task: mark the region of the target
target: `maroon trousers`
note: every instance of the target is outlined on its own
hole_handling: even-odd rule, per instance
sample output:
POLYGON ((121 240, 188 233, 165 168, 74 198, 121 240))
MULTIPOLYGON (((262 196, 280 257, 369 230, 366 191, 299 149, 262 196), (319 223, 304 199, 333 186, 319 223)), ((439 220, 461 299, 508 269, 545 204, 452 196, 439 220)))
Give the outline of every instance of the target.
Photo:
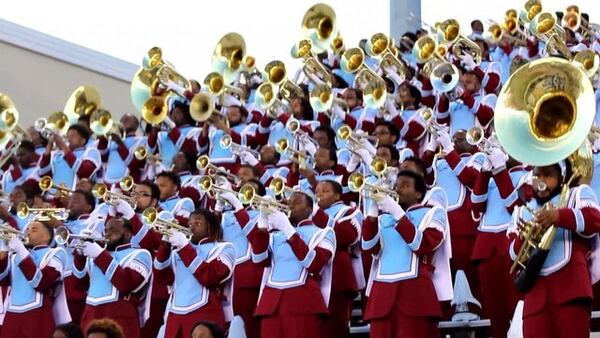
POLYGON ((184 315, 180 314, 169 313, 166 320, 165 338, 186 338, 190 337, 191 332, 194 327, 200 320, 213 322, 217 324, 222 328, 225 329, 225 321, 222 307, 220 308, 211 307, 210 308, 203 307, 184 315))
POLYGON ((321 331, 323 324, 322 316, 315 314, 291 314, 293 313, 282 314, 279 309, 274 315, 261 317, 261 338, 316 338, 320 337, 321 331))
POLYGON ((545 308, 541 311, 523 318, 523 333, 524 338, 588 338, 590 335, 590 326, 591 304, 586 301, 577 301, 559 305, 553 302, 550 302, 548 297, 545 308))
POLYGON ((151 301, 150 311, 150 315, 145 324, 141 330, 141 337, 156 337, 160 329, 164 322, 165 309, 168 301, 168 299, 158 298, 152 298, 151 301))
POLYGON ((440 337, 438 326, 439 318, 433 317, 423 317, 409 316, 403 313, 399 305, 400 303, 396 301, 396 305, 392 310, 388 316, 381 318, 377 318, 371 319, 370 326, 370 338, 404 338, 427 337, 440 337))
POLYGON ((515 287, 511 276, 509 272, 511 264, 510 258, 506 255, 501 256, 495 255, 491 257, 480 261, 479 270, 479 274, 480 278, 483 310, 486 316, 491 322, 491 333, 493 338, 501 338, 506 337, 515 308, 520 296, 515 287))
POLYGON ((238 315, 243 319, 247 338, 260 338, 260 319, 254 316, 260 290, 259 288, 235 288, 233 295, 233 309, 234 315, 238 315))
POLYGON ((51 303, 44 298, 44 304, 42 307, 22 313, 7 312, 5 316, 0 337, 5 338, 51 338, 54 330, 55 325, 51 303))
POLYGON ((351 315, 352 307, 353 294, 349 293, 332 293, 329 302, 329 314, 325 321, 324 325, 322 338, 336 337, 345 338, 349 337, 349 323, 351 315))
POLYGON ((121 326, 125 337, 130 338, 140 338, 140 326, 138 316, 137 305, 132 302, 121 299, 116 302, 94 306, 94 305, 87 304, 81 318, 81 329, 85 332, 91 321, 96 319, 107 318, 114 320, 121 326))

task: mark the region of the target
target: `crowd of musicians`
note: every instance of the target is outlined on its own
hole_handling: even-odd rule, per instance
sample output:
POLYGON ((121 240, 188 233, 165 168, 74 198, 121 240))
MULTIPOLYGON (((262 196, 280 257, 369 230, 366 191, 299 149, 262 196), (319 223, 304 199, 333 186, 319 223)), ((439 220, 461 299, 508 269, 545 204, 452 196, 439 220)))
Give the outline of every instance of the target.
MULTIPOLYGON (((118 323, 126 337, 200 337, 191 331, 202 320, 230 331, 230 337, 348 337, 354 298, 362 294, 362 320, 370 324, 370 337, 439 337, 438 322, 453 318, 453 276, 464 273, 473 296, 482 303, 480 310, 472 303, 468 310, 491 320, 490 336, 506 338, 518 300, 524 300, 522 331, 525 337, 589 337, 592 287, 600 270, 595 261, 600 219, 598 200, 600 173, 595 172, 588 184, 574 184, 577 163, 561 159, 552 164, 531 166, 514 159, 507 145, 495 139, 498 94, 520 66, 548 58, 553 52, 568 60, 581 51, 591 54, 582 71, 597 70, 600 31, 573 7, 554 16, 554 35, 532 34, 527 27, 545 13, 538 1, 529 1, 521 12, 507 11, 505 22, 486 29, 479 20, 472 23, 472 34, 448 40, 448 22, 415 33, 406 33, 383 52, 374 37, 351 51, 362 58, 359 72, 348 71, 357 58, 348 56, 339 44, 305 55, 305 71, 272 85, 269 74, 253 68, 246 72, 218 69, 220 80, 231 86, 214 96, 210 82, 178 81, 179 76, 154 48, 144 62, 142 73, 157 67, 171 71, 154 82, 139 113, 123 115, 118 123, 92 102, 96 93, 89 87, 78 88, 70 102, 67 122, 56 116, 26 130, 14 126, 14 107, 9 105, 0 117, 3 132, 0 273, 2 303, 0 338, 51 337, 56 325, 72 322, 84 329, 95 319, 108 318, 118 323), (512 266, 529 240, 522 235, 527 226, 542 230, 554 228, 554 238, 528 286, 517 288, 512 266), (562 48, 549 48, 557 37, 564 38, 562 48), (437 55, 424 57, 431 46, 437 55), (574 27, 567 14, 579 20, 574 27)), ((305 14, 309 18, 333 21, 329 6, 317 5, 305 14)), ((225 57, 232 41, 225 39, 215 53, 225 57)), ((578 115, 596 116, 595 104, 578 115)), ((319 37, 305 40, 318 50, 319 37)), ((596 91, 595 73, 589 81, 596 91)))

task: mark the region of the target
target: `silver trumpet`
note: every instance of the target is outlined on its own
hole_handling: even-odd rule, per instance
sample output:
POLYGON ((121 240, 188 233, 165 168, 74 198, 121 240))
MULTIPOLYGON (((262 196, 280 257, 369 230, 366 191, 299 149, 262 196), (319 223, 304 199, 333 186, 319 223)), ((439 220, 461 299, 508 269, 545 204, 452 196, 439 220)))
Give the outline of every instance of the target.
POLYGON ((10 224, 6 223, 1 223, 0 226, 0 239, 5 240, 10 240, 15 237, 21 240, 24 244, 28 244, 28 239, 27 235, 16 229, 11 226, 10 224))
POLYGON ((134 198, 130 196, 123 194, 115 192, 109 190, 106 184, 98 183, 93 186, 92 190, 92 194, 98 199, 102 199, 106 203, 113 206, 116 206, 119 200, 123 200, 132 206, 133 210, 136 208, 137 204, 134 198))
POLYGON ((240 180, 237 176, 230 173, 230 172, 211 163, 209 158, 207 155, 203 155, 197 158, 196 165, 199 170, 206 170, 206 175, 210 175, 214 174, 224 176, 236 186, 240 185, 240 180))
POLYGON ((251 154, 258 159, 260 158, 260 153, 246 146, 233 142, 231 135, 224 134, 219 141, 220 146, 225 149, 229 149, 232 153, 239 157, 246 152, 251 154))
POLYGON ((83 242, 95 242, 105 246, 108 242, 108 240, 104 238, 94 236, 90 234, 72 234, 66 226, 60 226, 54 230, 54 240, 58 246, 62 246, 79 249, 83 248, 84 244, 83 242), (76 240, 78 241, 71 241, 76 240))

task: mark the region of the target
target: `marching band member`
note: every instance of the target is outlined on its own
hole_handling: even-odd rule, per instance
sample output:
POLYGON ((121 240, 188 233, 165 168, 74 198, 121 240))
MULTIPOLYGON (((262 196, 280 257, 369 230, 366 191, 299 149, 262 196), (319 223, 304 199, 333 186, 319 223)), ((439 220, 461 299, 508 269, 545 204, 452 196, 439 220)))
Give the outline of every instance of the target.
POLYGON ((395 189, 399 196, 398 204, 389 196, 385 196, 370 205, 367 216, 363 224, 362 241, 362 250, 375 256, 367 289, 369 298, 364 316, 371 324, 370 331, 371 337, 439 337, 437 325, 442 313, 438 300, 446 300, 452 298, 447 289, 452 287, 448 269, 445 275, 441 276, 437 286, 435 273, 442 273, 441 264, 448 264, 447 238, 448 234, 447 217, 444 208, 420 204, 426 193, 426 187, 423 177, 411 171, 403 171, 398 174, 395 189))
POLYGON ((329 337, 349 337, 349 323, 352 307, 352 302, 360 289, 364 288, 364 277, 362 269, 362 263, 359 259, 358 249, 353 246, 360 241, 360 220, 362 216, 358 210, 343 203, 342 198, 342 188, 339 183, 329 180, 323 180, 318 183, 315 192, 319 208, 323 209, 329 217, 327 226, 333 229, 336 237, 336 249, 333 262, 331 294, 328 308, 329 314, 324 329, 324 336, 329 337))
POLYGON ((86 301, 86 305, 81 318, 81 327, 86 329, 92 320, 106 317, 116 321, 122 328, 125 336, 135 338, 140 336, 140 328, 146 320, 150 297, 147 293, 152 271, 152 259, 150 254, 147 250, 133 248, 130 243, 132 235, 132 225, 122 217, 113 217, 106 222, 105 231, 106 245, 103 249, 97 242, 87 241, 82 243, 81 253, 75 251, 73 275, 79 279, 81 284, 89 284, 86 301))
POLYGON ((66 304, 62 282, 62 277, 66 262, 66 255, 64 250, 60 248, 50 248, 49 245, 53 238, 53 229, 36 220, 29 224, 26 234, 28 239, 27 247, 23 244, 22 239, 16 236, 10 239, 4 249, 10 249, 10 253, 0 250, 0 280, 3 285, 10 285, 11 289, 1 334, 5 338, 27 338, 50 337, 54 330, 55 325, 66 323, 71 320, 66 304))
POLYGON ((232 317, 231 308, 231 286, 228 282, 233 274, 235 259, 235 250, 232 244, 222 241, 223 233, 216 216, 211 212, 205 209, 198 209, 191 214, 188 225, 191 233, 191 238, 187 238, 183 233, 171 228, 167 238, 168 242, 163 242, 154 261, 154 266, 157 271, 157 277, 162 281, 173 285, 172 291, 166 313, 166 320, 162 330, 165 338, 183 338, 188 337, 199 319, 209 320, 218 324, 221 328, 225 328, 226 321, 230 321, 232 317))
POLYGON ((570 167, 565 162, 547 166, 533 168, 533 175, 545 184, 546 188, 540 191, 534 189, 534 197, 527 206, 536 213, 532 215, 524 208, 517 208, 513 215, 513 223, 508 232, 511 239, 509 250, 511 258, 515 260, 524 240, 517 233, 517 227, 521 227, 524 221, 529 221, 535 216, 536 225, 545 231, 552 225, 556 226, 556 234, 545 259, 541 263, 541 270, 532 287, 525 293, 523 313, 523 334, 524 338, 547 337, 588 337, 590 330, 590 313, 592 297, 591 278, 588 259, 591 242, 600 230, 600 212, 596 196, 588 185, 581 185, 568 188, 568 203, 563 206, 558 205, 561 198, 563 186, 569 181, 570 167), (547 203, 559 206, 541 209, 547 203))
POLYGON ((15 186, 26 184, 35 186, 39 180, 37 166, 39 158, 35 151, 35 148, 32 142, 25 140, 20 143, 16 153, 16 163, 13 164, 10 170, 5 172, 2 176, 2 191, 9 194, 15 186))
POLYGON ((34 202, 35 195, 30 186, 21 185, 15 187, 9 196, 8 205, 0 204, 0 219, 9 224, 13 227, 19 230, 24 231, 29 222, 29 217, 25 218, 17 217, 17 206, 21 203, 26 203, 28 207, 32 207, 34 202))
POLYGON ((74 188, 79 178, 93 178, 95 174, 100 168, 101 160, 100 153, 95 147, 87 146, 91 136, 89 130, 80 125, 73 125, 69 127, 67 135, 68 145, 63 138, 55 134, 49 142, 44 153, 39 162, 39 177, 51 175, 56 186, 63 186, 70 190, 74 188), (58 150, 53 150, 55 144, 58 150))
POLYGON ((185 225, 190 214, 194 209, 194 203, 190 198, 179 196, 179 191, 181 188, 181 182, 179 176, 174 173, 169 171, 165 171, 157 175, 156 180, 156 184, 160 191, 160 197, 159 206, 161 210, 169 211, 175 216, 179 223, 185 225))
POLYGON ((261 338, 275 337, 306 338, 319 336, 322 328, 322 316, 327 313, 327 304, 329 303, 331 263, 335 250, 335 235, 332 229, 328 227, 322 229, 312 222, 313 201, 309 195, 299 192, 294 192, 289 201, 290 211, 289 218, 281 211, 273 211, 267 215, 261 213, 257 225, 263 231, 259 231, 251 238, 252 248, 252 258, 255 263, 265 266, 262 289, 255 314, 261 318, 261 338))

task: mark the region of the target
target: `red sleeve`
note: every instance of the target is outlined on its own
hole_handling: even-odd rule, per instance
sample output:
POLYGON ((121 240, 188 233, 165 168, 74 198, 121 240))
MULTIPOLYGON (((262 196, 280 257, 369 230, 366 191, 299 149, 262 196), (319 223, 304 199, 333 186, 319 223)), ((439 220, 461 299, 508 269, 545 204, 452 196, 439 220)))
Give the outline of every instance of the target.
POLYGON ((157 144, 158 134, 157 130, 155 128, 151 128, 153 129, 148 133, 147 139, 148 145, 151 149, 153 149, 155 148, 157 144))
POLYGON ((594 234, 600 232, 600 210, 594 207, 582 207, 584 208, 577 209, 563 208, 559 209, 559 221, 556 225, 573 231, 577 231, 577 219, 574 212, 580 212, 583 216, 583 231, 578 231, 587 237, 594 234))
MULTIPOLYGON (((159 248, 162 242, 162 235, 158 232, 151 228, 149 228, 147 233, 144 236, 139 242, 140 247, 145 249, 151 252, 153 252, 159 248)), ((143 224, 138 215, 137 214, 129 221, 132 227, 133 231, 133 235, 137 235, 142 228, 143 224)))
POLYGON ((168 132, 168 137, 175 145, 179 139, 181 135, 181 132, 179 128, 177 127, 174 128, 168 132))
MULTIPOLYGON (((434 228, 426 228, 423 232, 423 236, 419 248, 414 252, 419 255, 426 254, 433 254, 435 250, 440 245, 442 241, 444 236, 442 232, 434 228)), ((395 229, 398 231, 406 243, 413 243, 417 230, 407 217, 403 217, 397 224, 395 229)))
MULTIPOLYGON (((352 129, 354 130, 355 129, 357 125, 357 121, 351 114, 347 113, 345 114, 344 123, 346 124, 352 129)), ((364 121, 363 123, 363 128, 364 126, 364 121)))
MULTIPOLYGON (((214 288, 224 281, 231 273, 230 269, 223 263, 220 260, 216 259, 210 262, 203 261, 193 273, 197 280, 203 285, 209 288, 214 288)), ((189 268, 189 267, 197 256, 196 252, 190 244, 188 244, 179 250, 178 254, 181 258, 183 263, 189 268)))
POLYGON ((234 211, 234 215, 238 223, 242 229, 249 223, 250 219, 250 217, 246 209, 242 209, 235 212, 234 211))
POLYGON ((321 228, 325 228, 327 225, 329 220, 329 216, 328 215, 323 209, 319 208, 318 208, 314 215, 312 216, 312 220, 315 225, 321 228))
MULTIPOLYGON (((362 233, 362 241, 368 241, 374 239, 378 232, 378 219, 370 216, 365 218, 363 222, 362 233)), ((374 254, 372 255, 378 254, 381 248, 379 240, 372 249, 364 250, 363 248, 363 252, 367 254, 374 254)))
POLYGON ((401 117, 400 114, 396 116, 390 121, 399 129, 397 130, 402 130, 402 129, 404 126, 404 121, 401 117))
MULTIPOLYGON (((0 260, 0 271, 5 271, 8 267, 8 256, 9 258, 8 252, 4 258, 0 260)), ((10 274, 6 274, 6 276, 1 280, 0 281, 0 285, 3 286, 9 286, 10 284, 10 274)))
POLYGON ((121 159, 125 161, 129 155, 129 149, 124 145, 126 144, 122 143, 120 144, 119 144, 117 149, 121 159))
MULTIPOLYGON (((250 238, 251 246, 253 254, 258 255, 265 253, 263 252, 268 252, 269 238, 269 233, 265 231, 255 231, 250 238)), ((265 259, 265 260, 256 264, 263 266, 267 266, 271 263, 269 259, 265 259)))
POLYGON ((172 249, 170 244, 165 242, 161 242, 158 248, 155 259, 159 262, 163 263, 170 259, 172 249))
POLYGON ((71 168, 74 165, 77 159, 73 152, 69 151, 64 154, 64 158, 71 168))
MULTIPOLYGON (((327 263, 332 256, 331 252, 322 248, 317 247, 313 250, 315 250, 315 257, 308 268, 307 267, 308 272, 319 274, 323 268, 327 263)), ((309 248, 305 242, 303 241, 298 233, 295 233, 288 241, 297 259, 301 261, 305 259, 309 251, 309 248)))
POLYGON ((86 262, 86 257, 80 254, 78 254, 80 253, 76 250, 73 251, 74 261, 74 265, 77 270, 82 271, 84 270, 86 262))
POLYGON ((472 109, 475 103, 475 100, 471 93, 470 93, 465 90, 462 95, 461 98, 462 99, 464 104, 470 109, 472 109))
MULTIPOLYGON (((491 177, 491 172, 482 172, 478 177, 475 182, 471 197, 476 196, 480 196, 487 195, 489 186, 489 181, 491 177)), ((475 202, 472 198, 471 200, 473 208, 473 211, 480 213, 484 213, 486 211, 487 203, 487 197, 482 200, 476 200, 475 202)))
POLYGON ((49 154, 43 153, 41 157, 38 164, 39 168, 49 167, 51 160, 51 154, 49 154))
POLYGON ((96 169, 96 165, 90 160, 83 160, 77 172, 77 176, 81 178, 85 178, 89 177, 93 174, 96 169))
MULTIPOLYGON (((458 178, 462 184, 472 189, 473 189, 476 180, 480 173, 479 171, 472 167, 468 166, 464 166, 463 170, 458 174, 458 178)), ((453 170, 457 167, 460 162, 460 157, 456 150, 452 150, 452 151, 445 155, 445 158, 453 170)))
MULTIPOLYGON (((144 281, 144 277, 136 271, 130 268, 118 265, 111 278, 111 282, 120 292, 129 293, 138 288, 144 281)), ((114 258, 104 249, 99 256, 94 259, 94 262, 104 274, 107 270, 114 258)))
MULTIPOLYGON (((53 266, 45 266, 41 271, 42 277, 39 283, 34 289, 39 292, 43 292, 53 286, 57 280, 61 279, 61 275, 53 266)), ((19 263, 19 267, 23 273, 26 278, 30 281, 34 278, 35 274, 39 271, 38 268, 30 256, 28 256, 19 263)))
POLYGON ((482 126, 488 126, 492 119, 494 114, 494 112, 493 108, 481 103, 478 109, 475 113, 477 119, 482 126))
POLYGON ((336 248, 341 249, 345 249, 349 247, 357 241, 359 237, 359 234, 356 228, 352 223, 351 219, 344 221, 335 225, 334 230, 336 237, 336 248))
MULTIPOLYGON (((494 175, 494 179, 498 188, 500 195, 502 199, 506 199, 512 194, 516 187, 514 187, 508 170, 505 169, 494 175)), ((511 214, 516 206, 522 205, 524 203, 518 198, 511 204, 506 206, 507 211, 511 214)))

